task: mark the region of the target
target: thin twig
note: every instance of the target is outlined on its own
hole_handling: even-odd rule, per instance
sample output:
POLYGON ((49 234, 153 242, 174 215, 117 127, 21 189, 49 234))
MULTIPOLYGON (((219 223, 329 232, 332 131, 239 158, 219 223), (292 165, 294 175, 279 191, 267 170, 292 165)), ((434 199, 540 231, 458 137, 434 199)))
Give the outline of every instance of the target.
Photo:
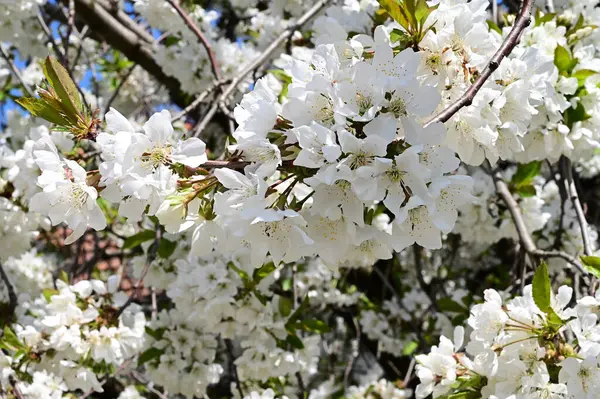
MULTIPOLYGON (((112 378, 115 378, 129 366, 134 358, 137 357, 137 354, 130 358, 129 358, 122 363, 116 370, 112 376, 112 378)), ((97 392, 92 387, 91 389, 78 398, 79 399, 83 399, 87 398, 97 392)), ((100 386, 104 386, 107 382, 108 381, 108 377, 106 377, 99 381, 100 386)))
POLYGON ((301 374, 298 370, 295 374, 298 383, 298 387, 300 391, 300 398, 304 398, 308 396, 305 395, 307 394, 306 387, 301 374))
POLYGON ((553 0, 546 0, 546 8, 548 12, 553 13, 555 12, 555 9, 553 0))
POLYGON ((245 397, 238 374, 236 366, 234 362, 233 345, 231 339, 225 339, 225 343, 227 350, 228 359, 229 365, 230 370, 229 371, 234 380, 236 384, 236 387, 241 398, 245 397))
POLYGON ((10 382, 13 388, 13 393, 14 393, 16 398, 19 399, 24 399, 24 397, 19 387, 18 388, 18 383, 14 378, 10 378, 10 382))
POLYGON ((356 317, 353 317, 353 323, 355 328, 356 334, 357 350, 353 352, 345 370, 343 382, 344 386, 344 391, 347 391, 352 370, 353 370, 354 364, 360 353, 360 348, 361 334, 360 325, 356 317))
POLYGON ((83 52, 84 42, 87 36, 87 35, 90 31, 88 25, 85 25, 82 29, 81 33, 79 36, 79 45, 73 62, 69 71, 69 74, 73 74, 75 67, 77 66, 83 52))
POLYGON ((205 36, 176 1, 170 0, 166 0, 177 12, 181 17, 190 29, 196 36, 200 41, 208 54, 211 65, 212 72, 217 80, 221 80, 221 75, 212 47, 205 36))
POLYGON ((8 294, 9 298, 8 311, 8 318, 12 317, 17 306, 17 296, 15 292, 14 287, 11 283, 1 263, 0 264, 0 276, 7 289, 8 294))
POLYGON ((67 30, 64 41, 64 49, 65 59, 66 65, 64 65, 67 70, 72 70, 69 67, 69 59, 68 55, 70 40, 72 34, 74 29, 75 19, 75 4, 74 0, 69 0, 68 5, 68 11, 67 30))
POLYGON ((475 96, 483 86, 487 80, 499 66, 503 59, 511 53, 515 46, 519 43, 520 37, 525 28, 530 24, 530 20, 535 0, 523 0, 521 7, 514 25, 502 44, 490 60, 488 64, 474 82, 462 96, 456 101, 427 122, 425 126, 438 122, 446 122, 462 108, 471 104, 475 96))
POLYGON ((588 225, 585 216, 574 181, 571 160, 563 156, 561 160, 562 170, 566 186, 566 189, 575 210, 580 227, 584 249, 585 256, 593 256, 593 251, 589 234, 588 225))
POLYGON ((546 251, 538 249, 527 229, 518 204, 510 192, 507 185, 500 174, 496 173, 493 177, 497 194, 503 199, 510 213, 518 235, 522 247, 529 255, 544 258, 561 258, 577 268, 578 271, 585 275, 589 274, 575 257, 561 251, 546 251))
MULTIPOLYGON (((553 171, 553 176, 557 185, 559 189, 559 193, 561 198, 560 209, 560 214, 558 223, 558 227, 553 244, 553 249, 559 249, 562 244, 562 238, 564 231, 564 220, 566 208, 566 201, 568 197, 568 194, 566 186, 566 182, 565 178, 561 172, 560 177, 560 181, 557 177, 556 179, 556 175, 553 171)), ((551 170, 552 170, 551 164, 550 166, 551 170)))
POLYGON ((214 83, 200 94, 194 100, 194 101, 187 106, 179 113, 172 117, 171 121, 172 123, 179 120, 195 109, 208 95, 215 91, 215 89, 221 85, 226 83, 226 81, 214 83))
POLYGON ((117 6, 115 8, 114 4, 109 4, 103 0, 93 0, 101 6, 107 11, 122 25, 127 29, 134 33, 138 38, 149 44, 153 43, 154 39, 151 34, 147 32, 133 19, 126 13, 117 6))
POLYGON ((416 365, 416 361, 414 357, 411 357, 411 360, 405 376, 403 380, 403 387, 406 387, 408 384, 411 378, 413 372, 416 365))
POLYGON ((246 77, 249 74, 268 60, 271 56, 294 32, 300 28, 316 15, 325 6, 332 0, 320 0, 303 15, 298 20, 294 25, 285 30, 257 57, 235 76, 230 84, 219 97, 216 104, 210 109, 199 124, 194 131, 194 135, 198 136, 208 124, 215 114, 218 108, 220 103, 226 104, 230 97, 238 86, 246 77))
POLYGON ((105 114, 109 111, 112 104, 117 97, 120 92, 122 88, 126 83, 129 78, 132 74, 137 66, 137 64, 133 64, 128 70, 122 78, 119 84, 108 101, 105 107, 104 114, 105 114))
POLYGON ((57 44, 52 33, 47 24, 42 13, 41 5, 39 11, 37 14, 37 18, 40 25, 52 47, 59 60, 63 66, 69 64, 66 60, 65 56, 57 44))
POLYGON ((211 106, 200 122, 196 125, 192 134, 193 137, 199 137, 202 132, 208 125, 216 113, 219 107, 219 103, 217 99, 211 106))
POLYGON ((168 399, 168 397, 164 394, 153 387, 152 382, 147 379, 146 377, 134 370, 131 370, 131 376, 135 379, 141 383, 145 385, 145 386, 148 390, 149 391, 155 394, 158 398, 163 399, 168 399))
POLYGON ((416 275, 419 285, 421 289, 427 296, 431 302, 433 308, 436 312, 439 311, 437 300, 435 294, 432 289, 432 285, 425 282, 423 274, 423 270, 421 248, 418 244, 414 243, 413 248, 414 259, 416 271, 416 275))
POLYGON ((151 301, 152 305, 151 312, 151 320, 154 321, 156 320, 158 312, 156 289, 153 286, 151 289, 151 301))
POLYGON ((296 309, 298 302, 298 288, 296 282, 297 284, 297 266, 295 263, 292 267, 292 284, 293 304, 293 308, 296 309))
POLYGON ((0 54, 6 62, 10 69, 21 84, 26 92, 30 97, 34 97, 34 93, 29 86, 25 81, 19 70, 1 44, 0 45, 0 54))
POLYGON ((127 300, 126 303, 121 306, 115 314, 115 319, 117 319, 123 312, 133 301, 136 296, 138 296, 140 288, 146 275, 148 272, 152 262, 154 261, 157 255, 161 234, 160 230, 157 229, 155 238, 153 243, 148 250, 145 263, 139 278, 134 286, 131 294, 127 300))
POLYGON ((230 161, 212 160, 208 160, 203 164, 199 167, 206 169, 228 168, 229 169, 242 169, 251 164, 250 162, 244 161, 230 161))
POLYGON ((518 257, 520 259, 522 259, 521 275, 520 288, 520 295, 524 295, 525 284, 526 280, 527 272, 527 260, 525 257, 525 255, 522 250, 519 250, 518 257))
POLYGON ((498 0, 491 0, 492 4, 492 18, 493 22, 497 25, 499 20, 498 19, 498 0))

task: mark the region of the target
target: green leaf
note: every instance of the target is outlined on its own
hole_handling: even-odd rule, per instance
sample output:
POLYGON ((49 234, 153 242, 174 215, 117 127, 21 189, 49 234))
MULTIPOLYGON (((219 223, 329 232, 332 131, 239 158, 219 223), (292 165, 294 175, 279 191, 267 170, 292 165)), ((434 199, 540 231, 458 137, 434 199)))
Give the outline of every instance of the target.
POLYGON ((550 280, 546 263, 542 262, 534 274, 532 285, 532 296, 537 307, 546 314, 546 324, 553 332, 557 332, 565 324, 570 320, 562 320, 551 306, 551 294, 552 296, 550 280))
POLYGON ((150 328, 151 327, 145 327, 145 331, 147 335, 148 335, 157 341, 161 340, 166 330, 165 328, 160 328, 155 330, 150 328))
POLYGON ((565 36, 568 37, 573 34, 578 30, 584 27, 584 24, 585 20, 583 15, 581 14, 580 14, 575 24, 566 32, 565 36))
POLYGON ((536 16, 535 21, 535 26, 539 26, 543 24, 551 21, 557 15, 554 13, 548 13, 542 16, 536 16))
POLYGON ((169 35, 171 36, 166 37, 163 43, 166 47, 170 47, 180 42, 181 39, 175 36, 169 35))
POLYGON ((276 76, 279 80, 285 83, 292 83, 292 79, 284 70, 280 69, 269 69, 267 72, 272 74, 276 76))
POLYGON ((589 272, 595 276, 595 277, 600 279, 600 257, 592 256, 580 256, 582 262, 583 262, 584 266, 589 272))
POLYGON ((15 101, 33 115, 44 119, 52 123, 57 125, 66 126, 70 125, 70 121, 63 116, 60 112, 46 102, 45 100, 37 98, 20 98, 15 101))
POLYGON ((292 298, 280 296, 279 298, 278 307, 280 314, 284 317, 286 317, 290 315, 292 310, 293 310, 293 300, 292 298))
POLYGON ((18 350, 24 348, 24 346, 19 340, 15 333, 14 333, 10 327, 6 326, 5 326, 3 331, 4 333, 1 341, 13 350, 18 350))
POLYGON ((405 345, 402 351, 402 354, 406 356, 410 356, 416 351, 418 347, 418 343, 415 341, 411 341, 406 344, 405 345))
POLYGON ((68 284, 69 284, 69 277, 67 272, 64 269, 60 271, 59 275, 59 279, 64 282, 68 284))
POLYGON ((547 324, 555 330, 557 330, 564 325, 564 321, 558 316, 552 308, 549 309, 551 310, 547 312, 547 324))
POLYGON ((258 269, 256 269, 253 273, 253 280, 257 283, 261 281, 272 273, 277 268, 273 262, 270 262, 265 264, 258 269))
POLYGON ((502 31, 496 23, 490 20, 487 20, 486 22, 490 31, 494 31, 500 34, 502 34, 502 31))
POLYGON ((324 322, 320 320, 314 319, 308 319, 302 321, 302 325, 305 330, 313 332, 322 333, 330 332, 331 328, 324 322))
POLYGON ((572 128, 576 122, 585 121, 591 117, 586 111, 581 102, 579 102, 575 108, 571 107, 566 110, 564 114, 565 124, 570 128, 572 128))
POLYGON ((288 319, 288 323, 293 323, 301 319, 302 315, 303 312, 307 309, 309 305, 309 301, 308 296, 305 296, 305 297, 302 303, 296 309, 288 319))
POLYGON ((529 185, 538 174, 540 173, 542 165, 541 161, 534 161, 527 164, 519 164, 516 172, 511 179, 511 183, 518 187, 524 185, 529 185))
POLYGON ((13 357, 13 361, 18 360, 24 355, 25 355, 25 351, 24 349, 20 349, 11 357, 13 357))
POLYGON ((393 29, 391 33, 390 34, 390 39, 392 43, 401 42, 399 43, 404 43, 408 41, 409 40, 409 36, 403 31, 399 29, 393 29))
POLYGON ((138 367, 152 360, 157 359, 164 353, 164 350, 156 349, 158 348, 151 347, 140 355, 138 359, 138 367))
POLYGON ((292 286, 293 282, 291 278, 286 278, 288 279, 284 279, 281 284, 282 286, 282 290, 287 292, 292 290, 292 286))
POLYGON ((240 277, 244 283, 246 285, 252 282, 249 275, 244 271, 236 266, 232 263, 230 262, 228 266, 236 272, 240 277))
POLYGON ((51 301, 52 296, 53 296, 59 293, 59 291, 55 289, 53 289, 47 288, 42 291, 42 293, 47 302, 50 303, 51 301))
POLYGON ((405 18, 409 21, 410 25, 413 29, 418 26, 418 20, 416 15, 417 3, 415 3, 419 0, 397 0, 400 4, 400 9, 404 14, 405 18))
POLYGON ((449 298, 439 298, 441 299, 437 300, 437 305, 440 310, 446 312, 459 313, 463 313, 468 311, 467 309, 455 301, 449 298))
POLYGON ((463 391, 455 393, 449 395, 444 398, 448 399, 476 399, 481 398, 481 394, 479 392, 469 391, 463 391))
POLYGON ((427 4, 426 0, 417 0, 415 11, 415 18, 422 27, 431 13, 436 9, 437 9, 438 5, 433 6, 431 7, 427 4))
POLYGON ((67 111, 73 115, 77 115, 83 113, 83 105, 77 87, 69 75, 68 71, 56 60, 51 57, 47 57, 43 65, 44 73, 50 84, 58 96, 65 107, 65 111, 67 111))
POLYGON ((400 5, 397 1, 393 0, 378 0, 381 7, 386 10, 391 17, 393 19, 397 22, 408 31, 410 28, 410 24, 405 14, 400 5))
POLYGON ((177 243, 164 238, 161 238, 158 248, 158 255, 162 258, 166 259, 170 257, 174 252, 177 246, 177 243))
POLYGON ((288 335, 286 338, 285 342, 289 344, 296 349, 300 349, 298 350, 304 349, 304 346, 300 338, 296 335, 288 335))
POLYGON ((144 230, 132 236, 126 238, 123 245, 123 249, 131 249, 136 247, 147 241, 154 239, 156 236, 156 232, 153 230, 144 230))
POLYGON ((573 73, 572 77, 574 77, 578 79, 578 87, 583 87, 587 78, 596 74, 597 74, 597 72, 592 70, 585 69, 581 69, 573 73))
POLYGON ((572 58, 568 50, 561 46, 559 44, 555 50, 554 58, 554 62, 560 73, 570 73, 577 63, 576 59, 572 58))
POLYGON ((534 274, 532 285, 532 293, 535 304, 541 311, 547 314, 551 311, 553 312, 551 305, 551 289, 549 276, 547 266, 545 262, 542 262, 534 274))
POLYGON ((523 198, 532 197, 536 195, 537 193, 535 186, 534 186, 530 184, 526 185, 522 185, 517 188, 517 193, 523 198))

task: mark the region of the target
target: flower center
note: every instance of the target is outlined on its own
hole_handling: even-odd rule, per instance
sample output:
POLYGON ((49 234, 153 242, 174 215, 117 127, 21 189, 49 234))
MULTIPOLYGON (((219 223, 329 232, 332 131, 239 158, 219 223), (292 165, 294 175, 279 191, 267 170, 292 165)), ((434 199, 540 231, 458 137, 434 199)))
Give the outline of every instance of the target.
POLYGON ((172 150, 170 146, 162 147, 157 146, 153 148, 148 152, 143 154, 142 160, 153 168, 155 168, 161 165, 170 163, 169 159, 172 150))
POLYGON ((78 210, 81 210, 85 205, 89 196, 89 194, 82 188, 80 184, 73 184, 71 190, 71 194, 70 201, 72 206, 78 210))
POLYGON ((408 116, 405 100, 399 97, 395 97, 390 103, 388 107, 389 111, 390 112, 394 114, 397 118, 405 116, 408 116))
POLYGON ((403 179, 403 178, 406 173, 405 172, 400 170, 394 164, 394 166, 385 171, 385 177, 392 183, 400 183, 403 179))
POLYGON ((361 115, 368 111, 372 106, 372 98, 362 93, 358 92, 357 91, 356 98, 356 102, 359 109, 359 112, 361 115))

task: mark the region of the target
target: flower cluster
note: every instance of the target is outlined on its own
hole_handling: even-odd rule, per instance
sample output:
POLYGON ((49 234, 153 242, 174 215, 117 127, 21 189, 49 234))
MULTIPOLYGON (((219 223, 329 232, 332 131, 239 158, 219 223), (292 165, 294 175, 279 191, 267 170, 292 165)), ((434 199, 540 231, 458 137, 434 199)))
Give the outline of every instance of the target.
POLYGON ((0 104, 13 97, 32 114, 0 110, 0 223, 0 315, 0 394, 20 398, 64 398, 106 391, 121 399, 150 397, 327 398, 489 397, 494 398, 594 398, 598 389, 600 339, 597 316, 600 297, 595 291, 600 264, 597 254, 599 133, 600 17, 595 0, 556 2, 557 12, 534 11, 529 26, 502 6, 491 22, 488 0, 221 1, 206 9, 191 2, 95 0, 93 8, 78 0, 74 11, 61 2, 24 0, 5 4, 0 0, 0 41, 6 41, 0 61, 0 104), (510 53, 493 56, 512 30, 524 27, 510 53), (135 39, 135 47, 94 42, 100 37, 107 41, 135 39), (446 113, 464 93, 473 94, 455 113, 446 113), (108 34, 97 34, 89 15, 106 24, 108 34), (54 13, 74 23, 44 26, 54 13), (543 258, 548 262, 534 273, 529 272, 543 258), (36 62, 50 50, 58 57, 36 62))
POLYGON ((97 280, 85 280, 71 285, 57 279, 57 289, 46 288, 38 299, 22 312, 18 320, 11 329, 4 329, 4 349, 8 350, 9 356, 5 358, 9 372, 29 383, 24 385, 23 391, 37 398, 48 397, 68 391, 104 391, 98 378, 111 373, 138 354, 143 347, 146 319, 138 305, 131 305, 121 312, 119 308, 127 302, 126 294, 118 291, 118 276, 111 276, 107 283, 97 280), (45 391, 49 396, 43 396, 45 391))
POLYGON ((484 302, 473 307, 467 324, 472 330, 465 352, 461 352, 465 333, 463 327, 456 327, 453 341, 442 336, 439 346, 434 346, 429 354, 417 356, 417 374, 421 382, 416 391, 417 397, 424 398, 433 393, 434 398, 454 393, 478 389, 483 397, 564 398, 593 398, 596 394, 600 370, 597 357, 600 341, 597 316, 593 311, 598 305, 598 298, 589 296, 579 299, 574 307, 569 307, 573 291, 571 287, 561 286, 556 295, 551 294, 548 277, 542 273, 546 266, 542 266, 536 273, 533 284, 525 287, 524 295, 505 301, 497 291, 490 289, 485 291, 484 302))

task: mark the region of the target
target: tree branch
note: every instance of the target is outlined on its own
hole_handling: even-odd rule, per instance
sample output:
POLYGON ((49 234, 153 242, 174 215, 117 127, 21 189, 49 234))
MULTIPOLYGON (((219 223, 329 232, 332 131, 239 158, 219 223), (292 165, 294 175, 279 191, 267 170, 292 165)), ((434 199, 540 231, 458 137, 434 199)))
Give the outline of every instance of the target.
POLYGON ((19 387, 18 386, 18 381, 16 381, 13 377, 9 377, 9 381, 13 388, 13 392, 16 398, 19 399, 24 399, 23 395, 19 387))
POLYGON ((190 18, 176 1, 170 0, 166 0, 177 12, 181 17, 190 29, 196 36, 200 41, 207 52, 210 60, 212 72, 217 80, 221 80, 221 76, 212 47, 205 36, 190 18))
POLYGON ((208 125, 216 113, 219 107, 219 103, 220 99, 216 99, 211 106, 200 122, 196 125, 193 131, 192 136, 197 138, 208 125))
POLYGON ((8 311, 8 321, 12 316, 17 306, 17 296, 14 290, 14 288, 9 279, 1 263, 0 264, 0 276, 5 285, 6 286, 9 298, 8 311))
POLYGON ((205 90, 194 99, 194 101, 187 106, 179 113, 172 117, 171 122, 175 122, 184 117, 189 113, 195 109, 201 103, 205 100, 208 95, 215 91, 216 88, 227 82, 217 82, 213 83, 210 87, 205 90))
POLYGON ((134 370, 131 370, 131 376, 135 379, 141 383, 145 385, 146 389, 156 395, 158 398, 163 399, 168 399, 168 397, 153 387, 153 383, 147 378, 140 373, 134 370))
POLYGON ((135 64, 130 67, 121 80, 119 84, 111 96, 106 105, 105 108, 104 114, 105 114, 109 111, 112 104, 117 97, 120 92, 122 88, 126 83, 129 78, 134 71, 137 66, 137 64, 135 64))
POLYGON ((7 63, 10 69, 21 84, 27 93, 30 98, 35 96, 31 89, 26 83, 18 68, 16 66, 11 59, 9 55, 3 47, 0 42, 0 54, 7 63))
POLYGON ((297 30, 305 24, 311 19, 326 5, 331 1, 329 0, 320 0, 303 15, 298 20, 294 25, 284 30, 264 51, 235 76, 229 86, 225 89, 216 102, 199 123, 194 132, 194 136, 198 136, 208 124, 215 114, 220 104, 226 104, 230 97, 234 92, 238 85, 244 80, 247 75, 267 61, 276 50, 297 30))
MULTIPOLYGON (((139 65, 167 88, 174 103, 183 108, 186 104, 186 97, 181 91, 179 82, 176 78, 166 75, 154 58, 153 51, 151 45, 154 39, 141 39, 139 29, 134 32, 129 26, 125 26, 120 20, 126 17, 117 18, 103 6, 104 2, 97 0, 75 0, 76 18, 88 25, 94 33, 94 38, 103 40, 122 53, 130 60, 139 65)), ((130 24, 135 24, 132 20, 130 24)))
POLYGON ((156 234, 154 241, 148 250, 145 263, 139 278, 134 286, 131 294, 127 300, 126 303, 121 306, 115 314, 115 319, 117 319, 129 305, 133 302, 134 298, 138 295, 139 291, 145 277, 148 272, 152 262, 155 260, 157 255, 161 234, 160 230, 157 229, 156 234))
POLYGON ((67 70, 73 70, 69 66, 69 57, 68 55, 70 42, 70 38, 74 29, 75 13, 75 5, 74 0, 69 0, 68 5, 68 13, 67 32, 65 36, 64 43, 65 62, 68 64, 64 65, 67 70))
POLYGON ((241 398, 245 397, 240 380, 238 375, 237 368, 235 364, 233 349, 233 343, 231 339, 224 339, 226 347, 229 366, 229 372, 234 380, 236 387, 241 398))
POLYGON ((500 174, 496 172, 493 177, 497 194, 503 199, 510 213, 518 234, 522 246, 525 252, 533 256, 544 258, 561 258, 577 268, 580 273, 587 275, 587 271, 576 258, 562 251, 546 251, 538 249, 527 229, 518 204, 510 192, 505 182, 500 174))
POLYGON ((40 25, 52 47, 62 65, 64 66, 68 64, 66 60, 65 54, 62 52, 54 39, 54 37, 47 24, 44 18, 43 14, 43 10, 40 6, 39 12, 37 14, 37 18, 40 25))
POLYGON ((530 24, 531 15, 535 0, 523 0, 520 10, 514 25, 502 44, 490 60, 488 64, 485 68, 465 93, 455 102, 427 122, 425 126, 438 122, 446 122, 463 107, 471 105, 474 98, 490 76, 499 66, 503 59, 511 53, 515 46, 519 43, 520 37, 525 28, 530 24))
POLYGON ((360 347, 361 335, 360 324, 356 318, 357 317, 352 317, 356 333, 356 338, 357 346, 356 351, 350 354, 350 359, 344 372, 343 382, 344 390, 347 391, 349 386, 350 378, 354 365, 354 364, 360 353, 360 347))
POLYGON ((99 4, 106 10, 116 19, 123 25, 128 29, 134 33, 142 40, 147 43, 152 44, 154 40, 153 36, 146 31, 131 18, 123 11, 119 7, 112 4, 108 3, 104 0, 94 0, 99 4))
POLYGON ((580 228, 584 247, 584 252, 586 256, 593 256, 593 251, 589 234, 588 226, 573 178, 572 165, 570 159, 564 156, 561 159, 562 171, 566 189, 575 210, 580 228))

